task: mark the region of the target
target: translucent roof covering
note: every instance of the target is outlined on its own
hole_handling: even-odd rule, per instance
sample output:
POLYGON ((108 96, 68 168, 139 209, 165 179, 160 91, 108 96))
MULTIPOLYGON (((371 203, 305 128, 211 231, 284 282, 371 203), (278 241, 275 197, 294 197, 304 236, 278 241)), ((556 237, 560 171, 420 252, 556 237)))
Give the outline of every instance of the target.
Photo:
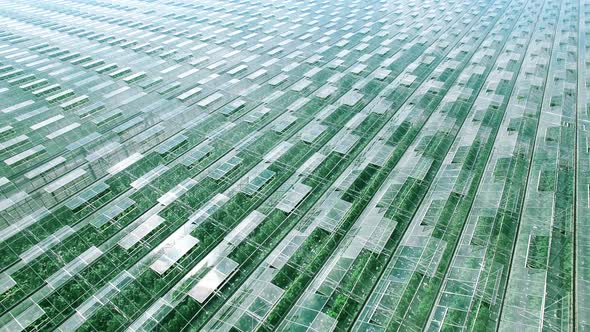
POLYGON ((588 100, 590 81, 590 5, 582 1, 552 0, 280 0, 170 0, 73 1, 69 0, 0 0, 0 331, 492 331, 590 331, 590 108, 588 100))

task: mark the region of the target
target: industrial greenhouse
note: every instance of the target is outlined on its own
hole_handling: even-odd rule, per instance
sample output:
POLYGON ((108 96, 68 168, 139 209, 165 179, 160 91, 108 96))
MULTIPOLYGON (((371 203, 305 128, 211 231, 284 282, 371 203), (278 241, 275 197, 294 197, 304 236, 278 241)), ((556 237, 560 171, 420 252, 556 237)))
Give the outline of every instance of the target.
POLYGON ((40 331, 316 331, 590 331, 590 1, 573 0, 0 0, 0 332, 40 331))

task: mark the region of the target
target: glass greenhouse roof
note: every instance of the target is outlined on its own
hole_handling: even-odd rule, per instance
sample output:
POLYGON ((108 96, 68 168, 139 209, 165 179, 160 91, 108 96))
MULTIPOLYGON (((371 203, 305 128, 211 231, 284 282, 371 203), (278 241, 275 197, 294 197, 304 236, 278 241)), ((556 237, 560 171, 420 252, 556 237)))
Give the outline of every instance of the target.
POLYGON ((0 332, 41 331, 570 331, 590 331, 590 53, 590 2, 561 0, 0 0, 0 332))

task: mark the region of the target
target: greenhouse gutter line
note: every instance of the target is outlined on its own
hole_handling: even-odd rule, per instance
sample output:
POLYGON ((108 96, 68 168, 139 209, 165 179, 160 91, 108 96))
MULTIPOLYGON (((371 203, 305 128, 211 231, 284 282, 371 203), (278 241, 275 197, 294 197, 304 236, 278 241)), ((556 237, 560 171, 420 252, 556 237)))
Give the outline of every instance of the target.
MULTIPOLYGON (((497 331, 500 327, 505 304, 506 296, 510 279, 511 271, 514 260, 514 251, 516 247, 516 242, 520 233, 520 227, 524 212, 524 206, 529 188, 529 181, 532 169, 531 164, 534 159, 537 145, 538 131, 544 107, 546 104, 547 83, 553 66, 552 61, 554 54, 557 30, 559 25, 559 20, 561 16, 561 12, 563 7, 563 0, 560 3, 560 14, 557 18, 552 39, 552 45, 549 57, 549 62, 543 88, 543 98, 539 112, 539 115, 535 129, 534 137, 535 137, 529 159, 526 179, 526 183, 524 187, 524 194, 520 200, 520 210, 514 236, 509 263, 507 267, 507 276, 503 290, 500 308, 495 325, 497 331)), ((543 312, 540 319, 542 323, 544 319, 545 295, 542 300, 543 304, 543 312)), ((545 8, 545 4, 550 0, 544 0, 543 10, 545 8)), ((546 288, 546 282, 544 287, 546 288)))
POLYGON ((577 283, 577 274, 578 262, 576 254, 577 250, 577 218, 579 206, 578 201, 578 195, 580 164, 580 157, 578 152, 579 142, 579 135, 578 130, 581 120, 577 115, 583 111, 587 101, 585 80, 586 82, 585 67, 585 34, 583 30, 585 26, 584 14, 583 10, 585 2, 584 0, 578 0, 578 55, 577 64, 577 102, 575 116, 575 124, 574 128, 575 132, 574 147, 574 160, 575 162, 573 203, 574 201, 572 233, 572 272, 571 276, 572 308, 571 318, 570 320, 573 331, 577 329, 577 283))

